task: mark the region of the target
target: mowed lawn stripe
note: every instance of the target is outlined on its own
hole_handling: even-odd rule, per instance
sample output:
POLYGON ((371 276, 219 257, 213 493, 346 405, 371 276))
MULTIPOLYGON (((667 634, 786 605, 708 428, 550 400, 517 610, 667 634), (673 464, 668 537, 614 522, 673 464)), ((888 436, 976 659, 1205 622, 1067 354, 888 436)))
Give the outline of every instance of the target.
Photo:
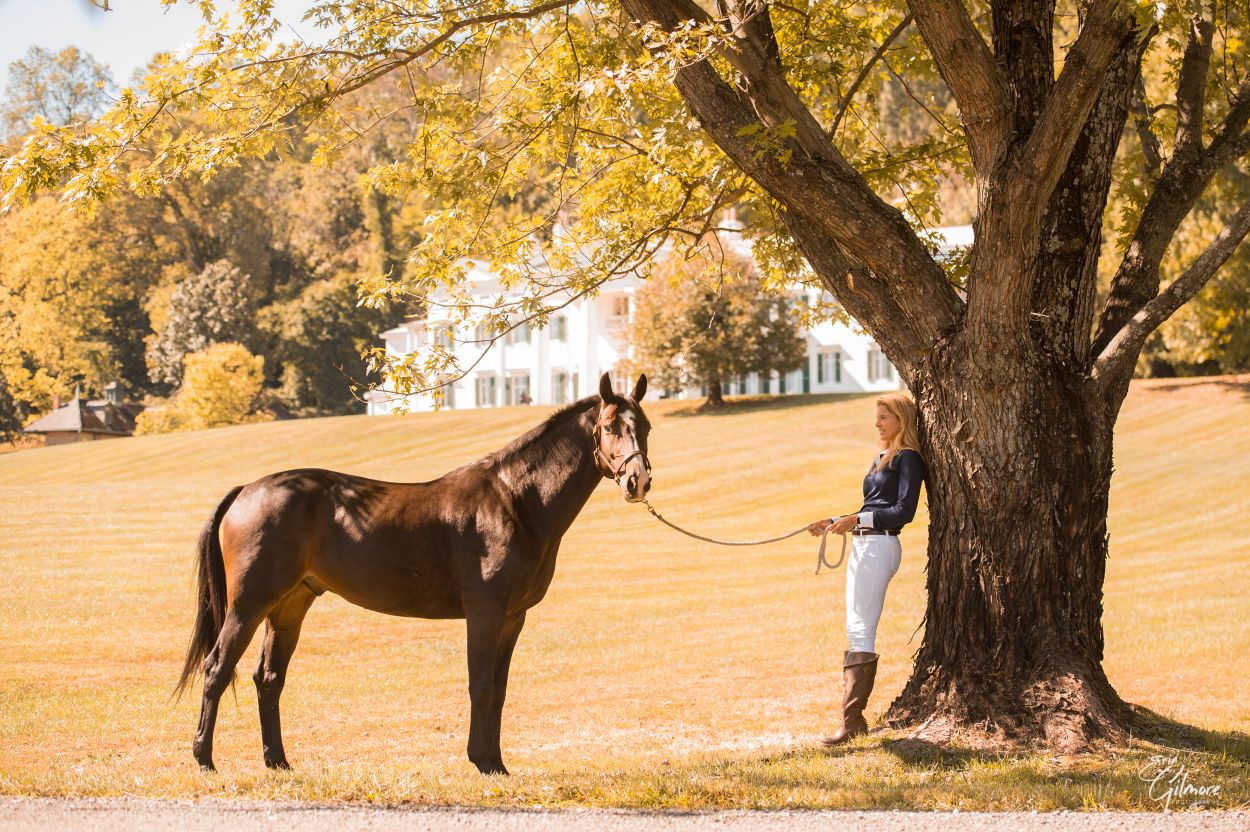
MULTIPOLYGON (((224 698, 216 754, 222 774, 214 779, 195 772, 189 752, 199 695, 168 701, 192 624, 194 540, 207 516, 230 487, 288 467, 326 467, 398 482, 428 480, 502 446, 552 412, 550 408, 507 408, 382 418, 350 417, 285 422, 36 450, 0 456, 0 553, 7 575, 0 616, 0 793, 228 795, 499 804, 684 806, 771 805, 1151 808, 1129 756, 1102 764, 1101 779, 1068 777, 1046 756, 902 756, 865 737, 847 754, 826 756, 817 740, 837 724, 844 611, 842 570, 813 575, 817 539, 807 535, 759 548, 721 548, 677 535, 604 483, 566 537, 549 595, 531 614, 517 650, 504 720, 504 758, 519 775, 501 784, 478 778, 462 755, 468 718, 463 622, 406 620, 377 615, 327 595, 311 608, 283 699, 283 723, 293 774, 264 771, 252 683, 259 638, 241 662, 237 698, 224 698)), ((1250 482, 1250 400, 1243 385, 1135 382, 1117 433, 1104 616, 1107 673, 1126 699, 1223 737, 1250 730, 1250 710, 1240 692, 1250 634, 1243 579, 1250 560, 1244 501, 1193 505, 1192 485, 1216 467, 1223 483, 1250 482)), ((646 402, 653 423, 654 505, 671 520, 714 538, 752 539, 785 533, 819 517, 859 507, 862 475, 874 451, 872 395, 755 399, 723 415, 700 414, 687 402, 646 402)), ((883 659, 867 717, 874 723, 906 681, 923 636, 925 500, 903 537, 903 563, 890 588, 877 645, 883 659)), ((1203 772, 1245 783, 1244 764, 1222 753, 1203 772)))

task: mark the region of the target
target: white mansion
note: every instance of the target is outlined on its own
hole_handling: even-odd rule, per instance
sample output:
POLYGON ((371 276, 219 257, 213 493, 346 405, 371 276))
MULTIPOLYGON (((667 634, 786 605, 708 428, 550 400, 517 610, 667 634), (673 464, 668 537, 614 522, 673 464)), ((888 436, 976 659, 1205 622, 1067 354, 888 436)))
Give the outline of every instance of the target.
MULTIPOLYGON (((618 362, 628 355, 627 333, 634 307, 633 296, 645 282, 633 275, 609 282, 598 296, 580 299, 550 316, 548 325, 539 331, 524 323, 495 343, 484 356, 473 332, 453 332, 451 342, 462 368, 473 366, 462 378, 444 388, 443 407, 458 409, 526 404, 553 405, 568 403, 595 392, 601 373, 610 372, 617 390, 626 392, 634 382, 618 372, 618 362)), ((722 381, 725 395, 756 394, 838 393, 895 390, 903 386, 894 368, 872 338, 855 327, 829 322, 800 331, 807 344, 807 360, 801 369, 787 373, 754 374, 722 381)), ((407 322, 380 334, 391 357, 403 357, 428 344, 430 338, 447 338, 449 326, 445 315, 436 306, 429 318, 407 322)), ((496 276, 474 260, 469 276, 476 302, 489 303, 503 291, 496 276)), ((936 229, 944 251, 973 242, 970 225, 936 229)), ((368 395, 368 414, 381 415, 397 409, 402 400, 379 389, 368 395)), ((433 410, 435 400, 431 394, 409 395, 403 405, 411 411, 433 410)), ((796 285, 791 294, 816 303, 820 290, 796 285)), ((694 386, 675 394, 680 398, 696 398, 707 392, 694 386)))

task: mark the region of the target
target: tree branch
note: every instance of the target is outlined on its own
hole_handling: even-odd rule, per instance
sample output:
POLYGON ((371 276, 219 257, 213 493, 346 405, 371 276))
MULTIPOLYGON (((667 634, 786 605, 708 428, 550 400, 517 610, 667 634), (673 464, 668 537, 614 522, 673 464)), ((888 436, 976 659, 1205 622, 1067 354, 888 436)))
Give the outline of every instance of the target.
POLYGON ((1053 41, 1055 0, 990 0, 991 44, 996 63, 1000 67, 1013 104, 1013 136, 1027 136, 1033 129, 1054 85, 1054 50, 1053 41))
POLYGON ((1095 362, 1091 375, 1094 382, 1108 383, 1107 379, 1118 379, 1130 375, 1138 354, 1147 337, 1202 288, 1235 251, 1250 230, 1250 202, 1247 202, 1185 272, 1170 285, 1146 304, 1112 337, 1095 362))
POLYGON ((1061 73, 1033 130, 1018 156, 1023 176, 1018 180, 1028 192, 1017 196, 1037 206, 1039 216, 1066 166, 1072 150, 1083 129, 1113 59, 1119 51, 1130 46, 1124 42, 1137 34, 1133 16, 1122 12, 1119 0, 1095 0, 1075 44, 1068 53, 1061 73))
POLYGON ((1209 68, 1214 30, 1213 22, 1203 17, 1202 2, 1196 2, 1194 16, 1190 19, 1188 37, 1178 77, 1176 97, 1178 112, 1174 141, 1174 153, 1183 154, 1200 151, 1203 145, 1202 135, 1206 85, 1209 68))
POLYGON ((1039 313, 1029 327, 1035 339, 1045 339, 1050 353, 1077 373, 1086 373, 1090 359, 1090 334, 1096 314, 1097 276, 1102 228, 1117 149, 1120 145, 1133 95, 1140 83, 1142 58, 1158 28, 1153 26, 1132 48, 1120 51, 1109 68, 1097 100, 1070 157, 1065 172, 1052 193, 1042 225, 1038 271, 1028 309, 1039 313))
POLYGON ((1144 82, 1139 75, 1135 88, 1132 106, 1136 130, 1145 159, 1146 173, 1153 179, 1157 178, 1161 170, 1163 153, 1160 141, 1153 128, 1153 115, 1147 104, 1144 82))
POLYGON ((1242 133, 1250 117, 1250 75, 1239 86, 1217 136, 1206 149, 1173 156, 1168 160, 1142 213, 1129 246, 1112 280, 1109 293, 1100 315, 1092 346, 1094 354, 1102 353, 1113 336, 1157 293, 1159 267, 1168 246, 1181 223, 1200 197, 1213 177, 1224 167, 1250 152, 1250 134, 1242 133))
POLYGON ((854 97, 860 87, 867 78, 875 64, 882 59, 884 54, 894 42, 913 21, 913 15, 909 12, 886 37, 860 71, 840 100, 829 128, 826 134, 831 138, 836 135, 837 129, 852 103, 854 97))
MULTIPOLYGON (((809 222, 852 257, 865 263, 891 292, 906 300, 897 316, 877 318, 896 331, 894 341, 907 347, 891 357, 898 362, 925 351, 961 317, 962 303, 901 212, 883 202, 838 151, 785 80, 778 58, 770 57, 766 42, 737 36, 734 49, 725 50, 724 56, 742 76, 745 90, 741 95, 728 85, 705 59, 678 67, 674 83, 688 106, 717 145, 753 180, 791 214, 809 222), (795 119, 797 152, 787 157, 774 151, 761 151, 756 137, 761 122, 779 124, 778 119, 795 119)), ((623 4, 636 21, 672 31, 686 19, 707 20, 706 13, 689 0, 624 0, 623 4)))
POLYGON ((942 77, 959 107, 977 177, 988 177, 1006 148, 1006 140, 1010 133, 1013 108, 1010 95, 989 48, 971 20, 962 0, 909 0, 909 7, 942 77))

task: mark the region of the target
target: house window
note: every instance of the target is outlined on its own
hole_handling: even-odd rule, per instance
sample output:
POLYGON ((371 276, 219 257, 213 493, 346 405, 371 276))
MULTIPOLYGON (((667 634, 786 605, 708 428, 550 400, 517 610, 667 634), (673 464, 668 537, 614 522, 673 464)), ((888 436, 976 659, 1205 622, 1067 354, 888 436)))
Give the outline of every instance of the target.
POLYGON ((445 408, 454 409, 455 405, 455 385, 454 381, 448 380, 443 380, 441 386, 436 389, 435 398, 441 400, 441 406, 445 408))
POLYGON ((562 370, 554 370, 552 377, 552 404, 565 404, 569 402, 569 377, 568 373, 562 370))
POLYGON ((434 330, 433 337, 433 343, 438 346, 448 349, 452 349, 454 342, 454 334, 450 326, 439 326, 434 330))
POLYGON ((550 324, 550 340, 563 342, 568 340, 568 322, 566 316, 558 316, 551 319, 550 324))
POLYGON ((609 299, 608 311, 606 324, 609 329, 622 329, 628 324, 630 311, 630 298, 626 295, 617 295, 609 299))
POLYGON ((483 376, 478 376, 475 381, 475 403, 477 407, 492 407, 496 405, 496 377, 492 375, 485 375, 483 376))
POLYGON ((882 380, 893 380, 894 376, 894 370, 893 366, 883 352, 877 349, 871 349, 868 354, 868 380, 871 382, 882 380))
POLYGON ((526 374, 508 375, 505 379, 504 397, 506 405, 525 405, 532 404, 532 399, 530 393, 530 376, 526 374))
POLYGON ((480 323, 475 327, 474 334, 474 338, 477 342, 484 343, 490 339, 490 334, 488 328, 485 323, 480 323))
POLYGON ((817 384, 832 383, 840 383, 842 379, 842 353, 838 350, 821 351, 817 355, 817 384))
POLYGON ((507 339, 507 343, 511 345, 520 344, 527 344, 530 342, 531 328, 529 321, 524 321, 518 325, 508 333, 507 339))

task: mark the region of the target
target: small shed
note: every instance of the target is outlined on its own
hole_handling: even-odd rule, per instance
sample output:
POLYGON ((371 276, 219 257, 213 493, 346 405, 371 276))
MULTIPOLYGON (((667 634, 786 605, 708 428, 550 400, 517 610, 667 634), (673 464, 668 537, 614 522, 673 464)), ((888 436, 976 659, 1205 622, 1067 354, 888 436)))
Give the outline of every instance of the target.
POLYGON ((121 387, 116 381, 105 387, 105 399, 83 401, 77 387, 72 401, 55 409, 23 430, 28 434, 43 434, 47 446, 86 441, 94 441, 129 436, 134 432, 136 418, 145 407, 141 404, 123 402, 121 387))

